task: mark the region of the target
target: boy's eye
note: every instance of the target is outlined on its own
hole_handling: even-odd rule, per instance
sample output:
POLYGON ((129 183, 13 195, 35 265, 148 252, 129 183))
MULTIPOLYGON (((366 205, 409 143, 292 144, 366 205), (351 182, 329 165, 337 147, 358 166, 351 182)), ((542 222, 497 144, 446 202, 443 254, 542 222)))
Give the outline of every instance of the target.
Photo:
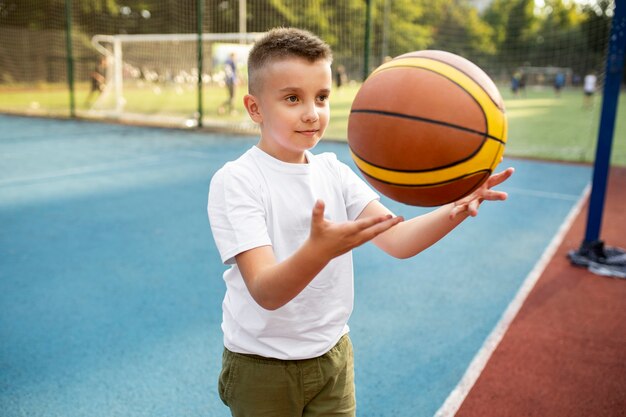
POLYGON ((321 103, 322 102, 328 101, 329 97, 328 95, 320 95, 319 97, 318 95, 318 99, 321 103))
POLYGON ((296 103, 298 100, 297 96, 293 95, 286 97, 286 100, 291 103, 296 103))

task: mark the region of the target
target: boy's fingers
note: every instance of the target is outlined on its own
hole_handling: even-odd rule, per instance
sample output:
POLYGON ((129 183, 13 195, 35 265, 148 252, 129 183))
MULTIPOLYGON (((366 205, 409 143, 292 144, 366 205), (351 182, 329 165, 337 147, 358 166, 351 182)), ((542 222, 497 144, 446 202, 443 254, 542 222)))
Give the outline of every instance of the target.
POLYGON ((390 214, 383 216, 379 216, 369 217, 364 219, 360 219, 354 222, 355 227, 359 230, 364 230, 369 228, 377 224, 393 218, 394 217, 390 214))
POLYGON ((461 204, 461 205, 454 206, 451 211, 449 217, 450 219, 454 219, 458 214, 466 210, 467 210, 467 206, 465 204, 461 204))
POLYGON ((502 172, 492 175, 489 179, 489 187, 492 187, 500 184, 510 177, 514 172, 514 168, 511 167, 502 172))
POLYGON ((388 214, 389 215, 371 217, 366 219, 358 220, 355 224, 358 228, 359 232, 366 231, 376 231, 378 230, 383 231, 404 220, 402 216, 395 216, 388 214))
POLYGON ((471 201, 470 202, 468 206, 468 211, 471 217, 472 216, 473 217, 477 215, 478 211, 479 203, 480 205, 480 201, 479 199, 475 199, 471 201))
POLYGON ((509 195, 505 192, 492 190, 489 190, 483 194, 482 198, 485 200, 492 200, 490 201, 497 200, 506 200, 508 196, 509 195))
POLYGON ((362 231, 366 233, 366 240, 368 241, 399 223, 405 220, 402 216, 398 216, 394 217, 389 215, 381 221, 375 223, 362 231))
POLYGON ((511 167, 490 177, 487 182, 486 187, 483 185, 484 189, 479 190, 479 194, 480 198, 476 198, 468 201, 462 199, 457 202, 450 212, 449 217, 450 219, 454 219, 458 215, 463 212, 467 212, 471 216, 476 216, 481 202, 485 200, 495 201, 496 200, 506 200, 509 195, 505 192, 490 189, 493 187, 500 184, 509 178, 514 173, 515 169, 511 167))
POLYGON ((318 223, 323 221, 324 217, 325 203, 321 200, 317 200, 313 208, 312 213, 312 222, 314 223, 318 223))

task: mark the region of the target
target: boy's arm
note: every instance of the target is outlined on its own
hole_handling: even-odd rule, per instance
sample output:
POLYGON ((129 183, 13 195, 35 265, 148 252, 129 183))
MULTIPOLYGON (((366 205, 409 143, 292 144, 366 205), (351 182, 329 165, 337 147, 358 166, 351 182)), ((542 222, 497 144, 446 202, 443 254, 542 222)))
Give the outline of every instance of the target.
POLYGON ((389 212, 343 223, 334 223, 324 219, 324 202, 318 201, 313 209, 310 236, 297 251, 282 262, 277 262, 271 246, 258 247, 238 254, 235 258, 250 294, 261 307, 270 310, 278 309, 297 296, 332 259, 347 252, 368 241, 402 221, 402 217, 393 217, 389 212))
MULTIPOLYGON (((485 200, 495 201, 507 199, 507 193, 494 190, 491 188, 507 180, 514 172, 512 167, 503 172, 493 175, 478 189, 468 196, 456 202, 448 204, 428 213, 403 222, 374 238, 373 243, 390 255, 399 258, 409 258, 419 253, 434 244, 446 235, 468 217, 477 215, 479 206, 485 200)), ((366 218, 370 216, 378 216, 392 213, 378 201, 371 201, 358 218, 366 218)))

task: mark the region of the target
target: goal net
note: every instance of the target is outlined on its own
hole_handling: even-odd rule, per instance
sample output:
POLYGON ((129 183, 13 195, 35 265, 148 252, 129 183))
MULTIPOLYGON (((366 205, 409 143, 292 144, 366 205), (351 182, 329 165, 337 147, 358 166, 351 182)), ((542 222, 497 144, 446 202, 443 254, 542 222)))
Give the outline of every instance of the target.
MULTIPOLYGON (((90 92, 85 103, 85 113, 90 116, 108 117, 131 122, 146 123, 153 121, 162 124, 194 126, 198 123, 199 114, 198 97, 202 96, 203 121, 217 123, 219 109, 228 98, 228 90, 225 85, 226 61, 229 56, 233 56, 237 67, 237 88, 246 89, 246 64, 249 51, 259 33, 202 34, 202 51, 198 50, 198 34, 93 35, 91 42, 100 55, 93 68, 90 92), (202 59, 202 74, 199 78, 199 59, 202 59)), ((228 124, 233 121, 226 117, 219 117, 219 122, 228 124)))

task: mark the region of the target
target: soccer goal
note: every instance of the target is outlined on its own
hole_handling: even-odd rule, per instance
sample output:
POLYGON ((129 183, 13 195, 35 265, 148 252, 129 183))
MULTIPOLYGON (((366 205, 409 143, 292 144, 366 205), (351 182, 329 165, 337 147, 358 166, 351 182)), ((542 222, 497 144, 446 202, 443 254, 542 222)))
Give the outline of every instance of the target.
POLYGON ((175 124, 182 122, 190 127, 199 118, 197 100, 200 77, 203 90, 215 88, 218 93, 224 81, 224 66, 227 56, 234 52, 242 79, 246 72, 245 67, 248 53, 253 43, 261 34, 257 33, 208 33, 201 36, 201 52, 198 47, 199 36, 195 34, 94 35, 91 41, 95 49, 105 58, 103 66, 100 70, 105 81, 98 98, 94 101, 89 110, 93 114, 129 121, 146 122, 156 118, 160 123, 175 124), (202 73, 199 78, 199 62, 202 62, 202 73))
POLYGON ((567 86, 580 84, 580 76, 576 76, 571 68, 551 67, 553 66, 545 67, 522 66, 517 70, 525 77, 526 85, 539 88, 553 87, 558 76, 563 76, 563 86, 567 85, 567 86))

